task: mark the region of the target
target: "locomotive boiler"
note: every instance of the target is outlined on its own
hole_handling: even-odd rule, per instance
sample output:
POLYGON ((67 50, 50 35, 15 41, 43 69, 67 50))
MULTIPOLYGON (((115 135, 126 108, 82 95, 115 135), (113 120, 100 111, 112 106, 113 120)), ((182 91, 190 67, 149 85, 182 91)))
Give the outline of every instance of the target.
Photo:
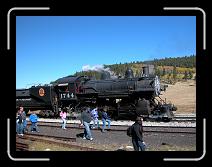
POLYGON ((16 107, 21 105, 27 109, 33 110, 37 109, 41 110, 42 115, 46 117, 53 116, 57 116, 60 110, 65 106, 71 114, 79 113, 84 107, 94 108, 98 106, 100 109, 106 107, 112 118, 116 120, 121 119, 135 120, 136 116, 141 115, 146 118, 171 120, 174 116, 173 111, 177 109, 174 105, 159 98, 161 91, 165 91, 166 87, 165 85, 161 85, 158 77, 152 73, 150 66, 144 66, 140 77, 134 77, 132 69, 127 69, 124 78, 118 78, 112 79, 109 72, 102 71, 101 80, 92 79, 86 76, 69 76, 57 79, 56 81, 49 85, 40 86, 33 86, 28 89, 20 89, 16 90, 16 107))

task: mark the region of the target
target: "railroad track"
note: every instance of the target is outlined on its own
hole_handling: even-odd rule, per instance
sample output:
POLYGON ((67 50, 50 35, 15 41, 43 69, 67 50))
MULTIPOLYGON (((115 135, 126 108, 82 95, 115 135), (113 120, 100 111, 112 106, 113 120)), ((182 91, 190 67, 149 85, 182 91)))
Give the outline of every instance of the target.
MULTIPOLYGON (((192 127, 196 127, 196 118, 194 117, 188 117, 190 118, 184 117, 175 117, 172 121, 168 122, 161 122, 160 120, 156 121, 145 121, 143 122, 143 126, 176 126, 181 127, 185 126, 187 127, 191 126, 192 127)), ((133 124, 135 122, 131 121, 119 120, 121 121, 111 121, 111 125, 120 126, 125 126, 123 125, 129 126, 133 124)), ((39 123, 61 123, 61 120, 59 119, 39 119, 39 123)), ((80 121, 78 120, 69 120, 68 119, 67 124, 80 124, 80 121)), ((100 125, 102 125, 102 121, 100 119, 100 125)))
POLYGON ((29 151, 29 144, 27 144, 27 141, 37 141, 44 142, 49 144, 53 144, 60 145, 64 147, 68 147, 76 149, 82 151, 102 151, 104 150, 96 149, 94 148, 81 146, 76 144, 76 138, 68 137, 55 136, 51 135, 37 134, 37 133, 35 134, 25 134, 24 136, 20 136, 16 137, 16 150, 19 151, 29 151))
MULTIPOLYGON (((116 143, 118 140, 118 136, 122 136, 122 140, 124 138, 129 138, 126 134, 126 130, 128 126, 111 126, 111 127, 110 131, 103 134, 101 133, 101 129, 92 129, 94 137, 94 141, 90 141, 84 140, 82 138, 83 127, 79 127, 79 124, 67 124, 66 128, 68 129, 64 130, 63 130, 60 123, 44 123, 39 122, 38 126, 40 127, 40 133, 28 133, 23 136, 19 136, 18 138, 21 139, 25 139, 25 141, 29 140, 30 141, 38 141, 72 148, 77 150, 88 151, 101 151, 108 150, 107 148, 105 149, 101 147, 99 147, 99 142, 101 141, 105 141, 110 135, 110 139, 111 141, 111 136, 115 136, 116 143), (70 136, 76 136, 76 138, 68 137, 70 136), (105 150, 100 150, 100 149, 104 149, 105 150), (84 147, 81 146, 83 145, 84 147)), ((156 126, 154 127, 150 126, 146 126, 145 128, 144 126, 144 135, 148 138, 155 138, 155 136, 171 136, 169 137, 174 139, 179 137, 180 138, 184 139, 187 135, 189 140, 196 136, 196 128, 192 128, 190 127, 188 128, 184 127, 180 128, 175 126, 176 127, 160 127, 156 126)), ((26 149, 22 148, 21 149, 19 145, 19 150, 27 151, 27 146, 26 149)), ((163 137, 160 139, 164 140, 163 137)), ((170 141, 165 141, 166 142, 170 143, 168 142, 170 141)), ((128 143, 128 141, 125 142, 128 143)))
POLYGON ((28 144, 24 142, 19 140, 17 136, 16 138, 16 151, 29 151, 29 145, 28 144))
MULTIPOLYGON (((168 126, 143 126, 144 128, 144 133, 174 133, 191 134, 196 134, 196 128, 194 127, 186 127, 168 126)), ((106 129, 106 130, 114 132, 119 131, 126 132, 126 131, 129 126, 125 125, 112 125, 110 129, 106 129)), ((58 123, 40 122, 39 125, 40 126, 56 128, 61 128, 61 125, 58 123)), ((69 124, 65 127, 68 129, 74 129, 83 130, 83 127, 79 127, 79 124, 69 124)), ((97 131, 101 131, 101 128, 96 128, 91 130, 97 131)), ((47 136, 50 137, 52 136, 47 136)), ((65 140, 64 138, 63 140, 65 140)))
POLYGON ((196 122, 196 116, 194 115, 175 115, 172 121, 175 122, 196 122))
MULTIPOLYGON (((179 115, 175 115, 173 119, 170 122, 196 122, 196 116, 192 114, 193 115, 185 115, 177 114, 179 115)), ((161 119, 157 119, 157 120, 154 118, 148 118, 146 122, 145 120, 144 123, 150 122, 155 123, 165 123, 170 121, 166 120, 168 121, 165 120, 165 121, 161 119)), ((61 119, 51 119, 41 118, 40 117, 39 122, 61 122, 61 119)), ((81 121, 77 120, 68 120, 68 123, 77 123, 78 121, 78 123, 81 121)), ((116 121, 112 120, 112 123, 116 124, 116 122, 127 122, 127 120, 122 120, 116 121)), ((27 120, 29 120, 28 117, 27 120)), ((128 122, 130 122, 129 120, 128 122)))
POLYGON ((173 118, 175 119, 171 120, 171 122, 196 122, 196 118, 173 118))

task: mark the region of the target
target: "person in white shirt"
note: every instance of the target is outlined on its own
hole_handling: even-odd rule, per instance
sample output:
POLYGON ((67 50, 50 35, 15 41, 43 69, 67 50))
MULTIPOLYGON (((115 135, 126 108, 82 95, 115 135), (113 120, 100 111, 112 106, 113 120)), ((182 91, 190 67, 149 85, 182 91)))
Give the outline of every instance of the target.
POLYGON ((91 109, 91 113, 90 111, 93 122, 92 129, 96 128, 97 125, 97 128, 101 128, 99 126, 98 113, 98 107, 97 107, 95 108, 92 110, 91 109))

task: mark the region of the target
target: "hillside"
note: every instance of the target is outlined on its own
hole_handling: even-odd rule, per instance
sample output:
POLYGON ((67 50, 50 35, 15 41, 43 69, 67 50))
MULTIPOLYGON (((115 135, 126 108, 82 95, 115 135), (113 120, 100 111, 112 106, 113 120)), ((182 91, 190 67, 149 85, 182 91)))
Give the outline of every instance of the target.
POLYGON ((192 113, 196 112, 196 81, 194 80, 189 80, 185 82, 178 82, 174 85, 168 85, 168 87, 166 91, 161 93, 164 95, 159 96, 163 99, 167 98, 167 102, 171 102, 175 105, 176 105, 178 109, 176 112, 179 113, 192 113))
POLYGON ((172 57, 168 58, 160 59, 156 59, 148 61, 143 62, 146 64, 154 64, 156 66, 174 66, 179 67, 194 68, 196 67, 196 56, 194 55, 192 55, 190 56, 179 57, 171 58, 172 57))
POLYGON ((195 79, 196 69, 196 56, 192 55, 190 56, 180 57, 174 58, 156 59, 148 61, 137 61, 127 63, 123 63, 108 65, 102 65, 102 67, 100 70, 99 65, 97 68, 93 67, 91 69, 87 69, 79 72, 77 72, 73 75, 86 75, 90 77, 94 77, 98 80, 101 76, 101 71, 105 71, 109 72, 114 76, 118 77, 119 76, 124 77, 125 73, 125 72, 128 68, 132 68, 135 77, 139 77, 141 74, 142 67, 147 65, 150 64, 154 65, 154 70, 156 75, 157 75, 163 80, 165 80, 171 83, 176 82, 180 80, 195 79))

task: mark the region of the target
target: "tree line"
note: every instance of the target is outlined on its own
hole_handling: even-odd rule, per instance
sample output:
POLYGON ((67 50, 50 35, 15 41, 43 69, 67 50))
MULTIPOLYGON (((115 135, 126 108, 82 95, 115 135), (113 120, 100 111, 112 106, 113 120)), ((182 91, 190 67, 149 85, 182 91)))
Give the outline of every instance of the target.
POLYGON ((150 64, 154 64, 156 66, 174 66, 178 67, 191 68, 196 68, 196 56, 194 55, 190 55, 192 56, 186 56, 182 57, 170 58, 172 57, 168 58, 160 59, 155 59, 150 61, 146 61, 143 63, 150 64))
MULTIPOLYGON (((172 58, 156 59, 148 61, 134 61, 127 63, 118 63, 110 65, 104 65, 104 68, 109 68, 110 70, 115 76, 124 77, 125 73, 126 70, 130 68, 133 70, 134 74, 135 77, 139 77, 141 74, 142 67, 148 64, 150 64, 154 65, 155 74, 159 76, 161 78, 165 80, 169 80, 190 79, 194 78, 194 74, 196 73, 196 56, 194 55, 190 55, 192 56, 188 56, 172 58)), ((100 79, 102 74, 100 73, 102 72, 92 71, 79 71, 81 72, 77 72, 73 75, 79 76, 80 75, 86 75, 94 79, 100 79)))

